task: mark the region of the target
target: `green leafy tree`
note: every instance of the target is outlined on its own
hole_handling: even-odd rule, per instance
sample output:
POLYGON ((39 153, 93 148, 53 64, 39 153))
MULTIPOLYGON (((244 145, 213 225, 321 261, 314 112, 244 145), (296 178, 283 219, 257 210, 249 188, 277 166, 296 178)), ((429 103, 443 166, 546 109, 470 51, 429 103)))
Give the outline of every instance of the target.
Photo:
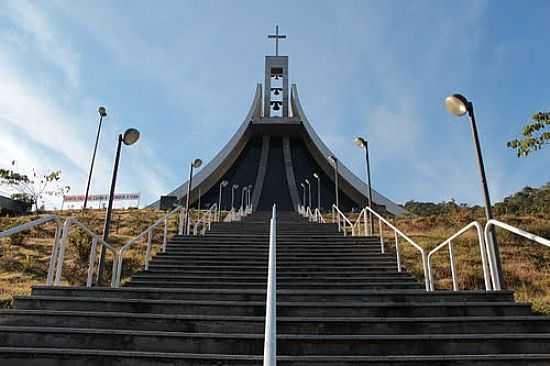
POLYGON ((515 149, 518 157, 527 156, 530 152, 540 150, 546 145, 550 144, 550 112, 540 112, 532 115, 532 120, 523 127, 521 138, 512 140, 507 143, 507 147, 515 149))
MULTIPOLYGON (((61 174, 60 170, 48 172, 44 174, 39 173, 33 168, 31 176, 17 172, 11 169, 0 169, 0 184, 7 186, 17 192, 12 195, 12 198, 21 200, 28 203, 36 205, 34 210, 39 211, 39 202, 43 200, 45 196, 58 196, 70 191, 70 186, 61 186, 61 174)), ((15 161, 12 161, 12 168, 15 166, 15 161)))

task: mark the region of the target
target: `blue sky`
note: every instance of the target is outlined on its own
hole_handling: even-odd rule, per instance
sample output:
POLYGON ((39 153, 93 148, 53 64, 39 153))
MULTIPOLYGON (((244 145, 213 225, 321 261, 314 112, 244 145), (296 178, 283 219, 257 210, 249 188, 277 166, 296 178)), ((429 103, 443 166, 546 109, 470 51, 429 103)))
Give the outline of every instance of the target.
POLYGON ((280 52, 290 57, 290 80, 297 84, 303 106, 315 129, 342 161, 360 176, 364 176, 363 156, 352 140, 358 134, 370 140, 374 187, 400 204, 410 199, 438 201, 454 198, 460 202, 480 203, 481 192, 468 121, 451 117, 442 106, 446 95, 459 91, 474 101, 491 194, 496 201, 526 185, 538 186, 550 180, 550 151, 542 151, 520 160, 505 145, 534 111, 550 110, 549 70, 550 2, 546 1, 334 1, 70 1, 48 1, 5 0, 0 3, 0 167, 7 167, 13 159, 23 170, 35 166, 62 170, 65 182, 72 186, 72 194, 84 191, 97 120, 97 105, 105 105, 110 113, 102 132, 92 192, 107 193, 117 134, 130 126, 143 132, 139 144, 124 149, 118 192, 140 191, 148 203, 181 183, 187 175, 189 161, 197 156, 208 162, 238 127, 249 108, 256 84, 263 79, 264 56, 273 53, 273 43, 266 38, 276 23, 289 38, 281 43, 280 52))

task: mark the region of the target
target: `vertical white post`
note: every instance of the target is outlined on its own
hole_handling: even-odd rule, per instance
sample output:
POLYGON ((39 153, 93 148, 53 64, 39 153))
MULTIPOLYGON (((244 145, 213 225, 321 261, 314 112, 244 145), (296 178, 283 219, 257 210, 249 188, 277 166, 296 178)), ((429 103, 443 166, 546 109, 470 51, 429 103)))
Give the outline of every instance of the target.
POLYGON ((379 217, 378 223, 379 221, 379 234, 381 246, 381 253, 383 254, 385 253, 384 244, 384 239, 383 232, 382 221, 379 217))
POLYGON ((265 331, 264 338, 264 349, 263 366, 276 366, 276 284, 276 207, 274 204, 272 211, 272 216, 270 224, 270 232, 269 255, 267 288, 266 305, 265 331))
POLYGON ((458 291, 458 284, 456 276, 456 271, 454 258, 452 241, 449 241, 448 246, 450 263, 452 279, 453 289, 453 291, 458 291))
POLYGON ((164 220, 163 240, 162 251, 163 253, 166 252, 167 241, 168 227, 168 219, 167 216, 164 220))
POLYGON ((180 208, 179 222, 178 231, 178 235, 183 235, 184 218, 185 216, 184 209, 182 208, 180 208))
MULTIPOLYGON (((95 267, 96 253, 97 241, 98 243, 98 237, 94 236, 92 240, 92 244, 90 249, 89 264, 87 276, 86 287, 90 287, 92 286, 94 267, 95 267)), ((113 263, 115 263, 114 260, 113 263)))
POLYGON ((58 258, 58 253, 60 245, 60 242, 63 230, 63 226, 60 220, 56 220, 56 228, 53 245, 52 250, 52 254, 50 258, 48 269, 47 280, 47 285, 52 287, 55 271, 56 265, 56 261, 58 258))
POLYGON ((152 243, 152 229, 148 231, 147 238, 147 244, 145 258, 145 270, 148 270, 149 266, 149 260, 151 255, 152 243))
POLYGON ((67 244, 69 231, 71 225, 73 221, 71 218, 65 221, 63 228, 63 233, 61 238, 56 266, 56 270, 54 284, 55 286, 59 286, 61 282, 61 278, 63 267, 65 249, 67 244))
POLYGON ((364 235, 367 236, 368 236, 368 232, 367 217, 367 211, 365 208, 363 211, 364 230, 364 235))
POLYGON ((396 254, 397 268, 398 272, 402 272, 401 264, 400 251, 397 231, 394 231, 395 235, 395 242, 396 254))

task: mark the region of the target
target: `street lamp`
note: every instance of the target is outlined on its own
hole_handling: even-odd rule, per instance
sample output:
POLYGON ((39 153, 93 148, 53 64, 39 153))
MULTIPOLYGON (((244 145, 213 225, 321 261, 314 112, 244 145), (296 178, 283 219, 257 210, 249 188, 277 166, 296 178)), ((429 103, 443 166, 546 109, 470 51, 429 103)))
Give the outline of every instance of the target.
POLYGON ((302 181, 300 184, 302 188, 303 192, 302 193, 302 205, 305 211, 306 203, 306 194, 305 190, 306 188, 304 183, 302 181))
POLYGON ((334 170, 335 192, 335 204, 339 209, 339 183, 338 164, 338 160, 335 156, 331 155, 330 154, 329 159, 333 162, 334 170))
MULTIPOLYGON (((103 241, 108 242, 109 238, 112 214, 112 209, 115 191, 117 177, 120 159, 122 143, 128 146, 135 144, 139 140, 140 134, 138 130, 133 128, 125 130, 124 134, 119 134, 117 148, 116 152, 109 197, 107 210, 104 223, 103 236, 103 241)), ((102 277, 105 265, 105 247, 101 244, 99 259, 98 270, 96 282, 100 285, 102 281, 102 277)))
POLYGON ((239 187, 239 185, 238 184, 234 184, 232 187, 231 198, 231 210, 233 213, 234 209, 234 193, 239 187))
POLYGON ((251 198, 253 185, 250 185, 249 184, 247 193, 248 197, 248 206, 251 206, 251 198))
POLYGON ((91 181, 92 174, 94 166, 97 149, 99 140, 102 123, 103 118, 107 116, 107 112, 105 107, 101 106, 98 109, 99 117, 100 115, 96 139, 93 151, 91 163, 89 173, 87 185, 84 202, 83 207, 83 209, 86 209, 91 181))
MULTIPOLYGON (((368 188, 368 206, 371 210, 373 209, 372 190, 370 167, 369 154, 368 143, 363 137, 358 137, 354 140, 358 147, 363 148, 365 152, 366 168, 368 188)), ((374 227, 373 216, 371 211, 369 211, 369 217, 371 234, 375 233, 374 232, 374 227)))
POLYGON ((245 195, 247 192, 248 188, 247 186, 243 186, 241 192, 241 208, 240 206, 241 216, 244 212, 244 201, 245 195))
POLYGON ((321 210, 320 203, 321 199, 320 198, 320 177, 317 173, 313 173, 313 177, 317 179, 317 207, 319 210, 319 211, 321 210))
POLYGON ((219 188, 219 192, 218 209, 218 216, 217 220, 219 221, 221 213, 221 212, 222 192, 223 188, 227 186, 230 183, 226 180, 223 180, 220 184, 219 188))
MULTIPOLYGON (((487 221, 492 219, 492 215, 490 198, 487 183, 481 148, 476 125, 473 103, 469 101, 461 94, 454 94, 445 98, 445 106, 449 112, 458 117, 462 117, 467 113, 470 121, 472 133, 480 174, 482 188, 485 204, 485 212, 487 221)), ((501 266, 500 254, 495 232, 494 226, 492 226, 490 232, 490 248, 492 252, 493 260, 493 268, 496 272, 495 281, 495 290, 499 290, 505 288, 504 279, 501 266)))
POLYGON ((308 188, 308 208, 309 206, 311 210, 311 188, 310 181, 307 179, 305 179, 305 183, 307 184, 308 188))
POLYGON ((187 188, 186 203, 186 211, 185 222, 186 234, 189 235, 189 214, 190 194, 192 186, 192 182, 193 172, 194 168, 199 168, 202 164, 202 160, 197 158, 190 165, 190 172, 188 184, 187 188))

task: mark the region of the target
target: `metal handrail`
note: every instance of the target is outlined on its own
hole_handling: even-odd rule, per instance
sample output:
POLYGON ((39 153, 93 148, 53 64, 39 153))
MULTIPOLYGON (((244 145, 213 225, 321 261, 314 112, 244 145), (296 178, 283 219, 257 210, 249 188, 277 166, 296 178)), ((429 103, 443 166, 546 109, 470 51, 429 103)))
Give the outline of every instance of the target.
POLYGON ((382 253, 384 253, 384 246, 382 224, 383 223, 394 231, 395 240, 396 256, 398 273, 402 271, 401 265, 401 261, 399 248, 398 235, 404 239, 415 248, 420 252, 421 256, 424 275, 425 285, 426 290, 429 291, 430 289, 430 282, 428 273, 429 273, 427 261, 427 254, 425 250, 406 235, 399 230, 399 229, 389 222, 378 213, 369 207, 365 207, 366 211, 367 210, 377 217, 379 221, 379 228, 380 226, 379 234, 381 242, 382 253))
POLYGON ((309 206, 307 206, 305 216, 309 221, 314 221, 314 217, 312 212, 309 206))
POLYGON ((263 366, 276 366, 276 343, 277 339, 276 324, 277 317, 276 314, 276 268, 277 270, 276 261, 276 206, 274 203, 272 210, 272 217, 270 221, 270 232, 269 251, 266 302, 265 328, 264 339, 264 349, 263 366))
POLYGON ((71 226, 76 226, 78 227, 92 237, 92 243, 90 251, 89 261, 86 285, 87 287, 91 287, 92 285, 95 263, 97 255, 96 250, 98 242, 113 253, 113 263, 111 283, 111 288, 116 284, 117 272, 117 267, 119 256, 119 252, 111 245, 102 239, 100 235, 95 233, 84 224, 74 218, 68 218, 63 225, 63 233, 60 241, 60 245, 58 254, 54 284, 56 286, 60 286, 63 268, 64 256, 68 243, 68 237, 70 232, 71 226))
POLYGON ((504 223, 494 219, 490 219, 486 224, 484 230, 485 243, 487 247, 487 251, 489 259, 489 266, 494 290, 502 290, 501 285, 497 271, 496 258, 493 248, 489 245, 490 241, 490 226, 496 226, 513 233, 550 248, 550 240, 536 235, 515 227, 511 225, 504 223))
POLYGON ((123 261, 125 252, 138 241, 147 235, 147 243, 144 264, 145 269, 147 271, 151 257, 153 233, 154 229, 164 223, 162 248, 162 252, 166 251, 168 231, 168 219, 179 212, 180 214, 180 223, 181 221, 181 213, 185 213, 185 208, 181 206, 178 206, 156 221, 141 233, 129 241, 124 245, 118 249, 118 262, 115 269, 117 270, 115 283, 113 287, 119 287, 121 279, 123 261))
POLYGON ((473 221, 464 227, 456 233, 437 246, 428 253, 428 271, 430 286, 430 291, 434 291, 434 284, 431 266, 431 257, 438 251, 448 245, 451 272, 453 287, 453 291, 458 291, 458 284, 456 276, 456 270, 455 266, 452 241, 460 236, 472 228, 475 228, 477 232, 481 255, 485 286, 486 290, 488 291, 492 290, 492 286, 488 264, 486 248, 485 242, 483 238, 483 228, 477 221, 473 221))
POLYGON ((364 236, 368 236, 369 235, 368 228, 368 224, 367 211, 364 207, 361 212, 359 214, 355 222, 352 227, 352 236, 357 236, 356 227, 361 224, 360 223, 363 218, 364 224, 364 236))
MULTIPOLYGON (((203 235, 208 231, 211 229, 211 224, 215 219, 215 215, 217 211, 217 203, 215 203, 210 206, 210 208, 198 219, 193 228, 193 235, 198 235, 198 227, 202 227, 201 235, 202 234, 203 235)), ((199 210, 199 214, 200 216, 200 212, 199 210)))
POLYGON ((318 207, 314 211, 315 218, 315 222, 320 223, 326 223, 326 221, 323 217, 318 207))
POLYGON ((332 208, 333 222, 335 218, 336 218, 338 226, 338 232, 343 231, 345 237, 347 234, 346 227, 346 223, 351 229, 352 227, 352 237, 353 235, 353 225, 349 219, 343 214, 335 204, 333 204, 332 208))
POLYGON ((56 223, 56 230, 55 230, 53 246, 48 268, 47 279, 47 285, 50 286, 53 284, 55 270, 58 258, 59 244, 63 229, 63 218, 56 215, 44 215, 38 219, 22 224, 16 226, 2 232, 0 232, 0 238, 6 238, 10 236, 21 232, 26 231, 53 221, 56 223))

